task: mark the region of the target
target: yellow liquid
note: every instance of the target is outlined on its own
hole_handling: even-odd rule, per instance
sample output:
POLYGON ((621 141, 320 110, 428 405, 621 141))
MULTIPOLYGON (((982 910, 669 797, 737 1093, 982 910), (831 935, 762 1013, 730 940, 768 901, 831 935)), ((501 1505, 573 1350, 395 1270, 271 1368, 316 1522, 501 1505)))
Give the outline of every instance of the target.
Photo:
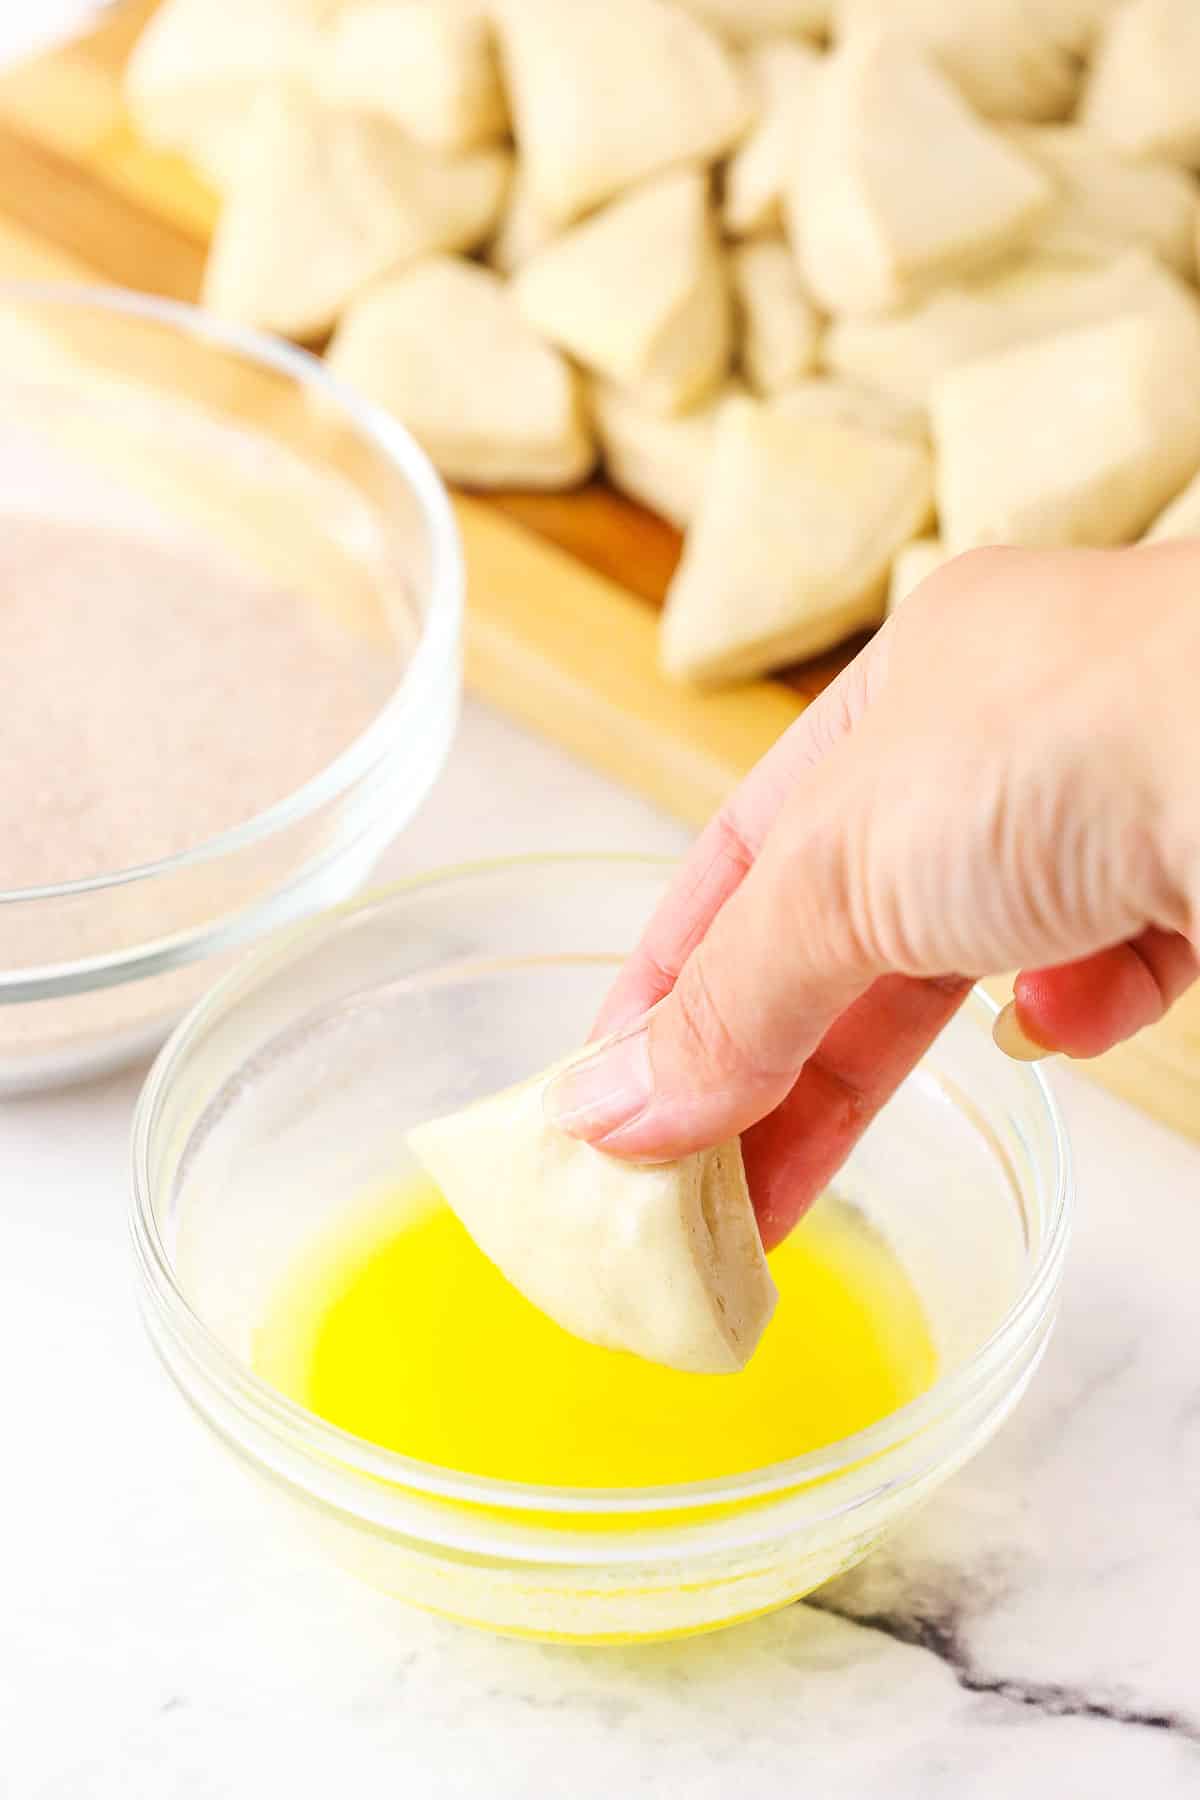
POLYGON ((756 1468, 808 1452, 865 1427, 928 1388, 936 1373, 936 1356, 920 1302, 892 1251, 855 1211, 827 1196, 770 1259, 781 1300, 750 1366, 736 1375, 688 1375, 584 1343, 565 1333, 520 1296, 482 1255, 433 1187, 421 1181, 381 1200, 369 1201, 329 1239, 312 1247, 285 1281, 255 1339, 255 1367, 276 1388, 341 1428, 396 1452, 459 1471, 533 1484, 620 1488, 696 1481, 756 1468))

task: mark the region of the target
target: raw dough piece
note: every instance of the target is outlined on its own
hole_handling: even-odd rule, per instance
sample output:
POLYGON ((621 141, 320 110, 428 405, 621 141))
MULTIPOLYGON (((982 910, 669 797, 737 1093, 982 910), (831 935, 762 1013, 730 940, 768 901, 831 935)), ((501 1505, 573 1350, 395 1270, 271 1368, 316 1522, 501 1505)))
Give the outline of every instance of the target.
POLYGON ((1082 59, 1091 53, 1106 23, 1118 6, 1125 4, 1125 0, 1037 0, 1039 16, 1050 36, 1071 54, 1082 59))
POLYGON ((773 396, 772 405, 777 411, 797 417, 825 419, 860 428, 877 435, 892 436, 923 444, 928 440, 927 417, 924 410, 892 395, 837 377, 821 376, 803 380, 773 396))
POLYGON ((332 103, 381 114, 430 147, 449 152, 473 149, 503 136, 508 124, 507 106, 482 0, 360 0, 338 15, 324 63, 324 92, 332 103))
POLYGON ((676 0, 679 4, 726 37, 736 42, 747 42, 769 34, 797 32, 820 38, 829 29, 833 0, 676 0))
POLYGON ((1191 178, 1177 167, 1133 158, 1115 149, 1095 133, 1073 125, 1012 128, 1012 141, 1058 185, 1053 205, 1034 235, 1033 246, 1039 253, 1081 258, 1110 259, 1138 245, 1188 280, 1196 271, 1197 190, 1191 178))
POLYGON ((985 264, 1026 241, 1051 202, 1052 188, 1044 176, 995 131, 974 115, 946 78, 916 50, 894 39, 854 39, 831 58, 819 84, 807 153, 787 196, 789 231, 811 290, 826 310, 865 313, 896 307, 936 282, 985 264))
POLYGON ((235 21, 213 0, 163 0, 137 39, 125 69, 122 92, 137 133, 151 145, 184 155, 217 189, 227 188, 236 174, 246 116, 265 81, 309 81, 319 60, 321 30, 335 0, 240 0, 235 21))
POLYGON ((410 1132, 408 1142, 480 1249, 529 1301, 575 1337, 676 1368, 703 1373, 733 1372, 746 1365, 770 1319, 777 1297, 748 1195, 739 1140, 661 1166, 625 1163, 566 1135, 546 1119, 546 1090, 557 1069, 410 1132))
POLYGON ((930 536, 917 539, 899 549, 892 566, 887 605, 889 615, 922 582, 950 559, 949 554, 939 537, 930 536))
POLYGON ((412 431, 446 478, 476 486, 567 487, 581 481, 594 463, 594 451, 584 420, 577 378, 561 354, 538 338, 520 317, 501 277, 475 263, 441 257, 414 266, 364 295, 346 312, 327 358, 332 370, 391 411, 412 431))
POLYGON ((508 202, 495 235, 487 250, 488 261, 503 274, 511 275, 532 256, 551 242, 556 235, 556 228, 539 214, 530 196, 521 169, 518 164, 509 192, 508 202))
POLYGON ((730 158, 724 173, 723 223, 730 235, 743 236, 780 230, 783 225, 782 198, 787 184, 797 178, 805 150, 808 119, 826 59, 805 45, 787 40, 768 40, 751 47, 744 65, 757 112, 755 125, 730 158))
POLYGON ((994 543, 1037 547, 1120 544, 1134 539, 1200 466, 1200 343, 1191 331, 1169 329, 1161 317, 1132 315, 1026 344, 952 371, 938 384, 933 409, 939 512, 945 545, 952 551, 994 543))
POLYGON ((1144 535, 1144 541, 1160 541, 1196 537, 1200 537, 1200 476, 1195 476, 1158 516, 1144 535))
POLYGON ((927 407, 937 380, 948 370, 964 362, 1055 332, 1137 311, 1155 311, 1176 322, 1199 317, 1195 296, 1157 261, 1140 251, 1132 251, 1105 265, 1069 265, 1057 259, 1035 258, 1014 265, 991 277, 948 288, 915 309, 886 319, 832 321, 821 344, 826 366, 915 406, 927 407))
POLYGON ((529 323, 592 370, 636 391, 647 403, 669 413, 687 408, 717 388, 727 371, 731 350, 731 307, 725 268, 716 238, 704 173, 686 170, 663 176, 575 227, 524 264, 512 282, 517 302, 529 323))
POLYGON ((977 111, 992 117, 1043 120, 1061 118, 1070 111, 1078 84, 1079 64, 1062 39, 1084 34, 1082 21, 1069 17, 1062 0, 837 0, 836 13, 839 41, 853 32, 886 29, 932 58, 977 111))
POLYGON ((595 382, 592 389, 592 407, 606 469, 614 486, 683 530, 697 507, 711 458, 719 413, 730 398, 744 390, 732 383, 696 409, 671 417, 654 411, 612 383, 595 382))
POLYGON ((921 447, 827 420, 790 416, 771 405, 735 399, 722 411, 703 496, 667 599, 661 646, 662 663, 669 674, 707 682, 745 679, 826 649, 852 632, 882 620, 887 572, 898 548, 926 528, 932 507, 929 456, 921 447))
POLYGON ((219 217, 205 274, 204 302, 218 314, 302 338, 329 328, 342 308, 368 284, 404 264, 441 250, 466 250, 478 244, 496 223, 508 182, 510 158, 503 150, 485 150, 451 160, 419 147, 386 120, 325 107, 297 89, 271 89, 260 95, 246 127, 239 176, 219 217))
POLYGON ((498 27, 518 145, 531 200, 540 214, 559 227, 644 179, 682 162, 716 159, 736 141, 750 120, 746 86, 731 54, 703 25, 666 0, 494 0, 494 16, 498 27))
POLYGON ((1139 155, 1161 156, 1191 168, 1200 168, 1200 7, 1195 0, 1131 0, 1114 11, 1100 42, 1080 111, 1081 122, 1124 150, 1139 155))
POLYGON ((780 240, 760 240, 736 246, 731 253, 730 266, 736 308, 740 321, 741 364, 748 383, 757 393, 768 395, 793 384, 814 366, 820 329, 820 318, 805 294, 790 249, 780 240))

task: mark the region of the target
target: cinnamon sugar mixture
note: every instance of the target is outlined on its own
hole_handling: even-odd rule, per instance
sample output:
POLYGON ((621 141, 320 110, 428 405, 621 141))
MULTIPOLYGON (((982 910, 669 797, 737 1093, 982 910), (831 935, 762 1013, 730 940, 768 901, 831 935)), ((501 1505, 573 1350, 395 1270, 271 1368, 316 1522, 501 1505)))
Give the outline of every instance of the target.
POLYGON ((395 668, 387 658, 331 625, 314 605, 190 541, 177 543, 98 522, 73 524, 32 512, 0 514, 0 892, 112 873, 194 847, 277 802, 312 777, 367 726, 395 683, 395 668))

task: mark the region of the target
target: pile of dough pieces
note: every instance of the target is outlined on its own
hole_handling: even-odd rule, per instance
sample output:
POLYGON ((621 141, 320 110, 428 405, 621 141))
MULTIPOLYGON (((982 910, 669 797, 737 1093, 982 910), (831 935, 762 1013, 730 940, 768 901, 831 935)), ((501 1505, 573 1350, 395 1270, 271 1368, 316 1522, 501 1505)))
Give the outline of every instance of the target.
POLYGON ((661 661, 673 677, 711 683, 758 677, 870 627, 947 557, 979 544, 1107 545, 1200 531, 1200 303, 1195 292, 1200 141, 1200 0, 165 0, 135 48, 125 86, 134 123, 147 140, 186 156, 223 197, 206 275, 206 304, 227 317, 308 340, 333 330, 330 364, 408 425, 449 480, 475 487, 572 488, 602 462, 612 482, 686 532, 663 618, 661 661))

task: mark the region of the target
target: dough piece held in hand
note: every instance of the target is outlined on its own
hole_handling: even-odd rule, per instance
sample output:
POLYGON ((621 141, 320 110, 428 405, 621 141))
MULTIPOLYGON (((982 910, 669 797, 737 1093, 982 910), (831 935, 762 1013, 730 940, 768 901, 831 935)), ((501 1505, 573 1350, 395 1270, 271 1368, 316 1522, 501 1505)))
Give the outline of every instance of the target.
POLYGON ((447 152, 469 150, 503 137, 508 124, 507 108, 483 0, 359 0, 338 15, 324 63, 324 93, 332 103, 385 116, 422 143, 447 152))
POLYGON ((346 312, 327 358, 331 369, 372 399, 388 408, 410 429, 446 478, 474 486, 569 487, 584 479, 595 459, 585 422, 577 377, 563 357, 537 337, 516 312, 504 281, 493 272, 466 260, 440 258, 416 265, 367 293, 346 312))
POLYGON ((321 29, 333 0, 240 0, 235 21, 213 0, 162 0, 138 38, 123 73, 123 93, 134 127, 147 144, 183 155, 217 189, 226 189, 236 177, 246 116, 264 82, 313 80, 320 59, 321 29))
POLYGON ((1200 341, 1194 331, 1169 329, 1158 316, 1133 315, 1023 345, 949 372, 937 389, 932 410, 938 472, 938 506, 944 540, 952 552, 990 543, 1038 547, 1121 544, 1135 538, 1200 466, 1200 341))
POLYGON ((1184 488, 1158 516, 1144 535, 1144 541, 1153 542, 1200 537, 1200 474, 1184 488))
POLYGON ((917 539, 899 549, 892 566, 887 605, 889 614, 923 582, 949 559, 949 554, 939 537, 930 536, 917 539))
POLYGON ((1066 116, 1074 102, 1080 65, 1062 38, 1080 35, 1082 24, 1054 11, 1064 0, 837 0, 836 13, 839 40, 853 32, 886 29, 932 58, 974 108, 984 115, 1004 119, 1050 120, 1066 116))
POLYGON ((977 268, 1025 242, 1050 203, 1052 190, 1044 175, 993 129, 976 117, 944 76, 911 47, 887 38, 854 39, 832 56, 819 84, 807 154, 787 197, 789 231, 807 281, 818 302, 832 312, 867 313, 899 306, 932 284, 977 268))
POLYGON ((773 405, 734 400, 722 412, 703 496, 667 597, 660 654, 668 674, 705 682, 745 679, 822 651, 851 633, 881 621, 888 568, 898 548, 925 529, 932 511, 929 454, 919 446, 827 420, 790 416, 773 405))
POLYGON ((386 120, 325 107, 297 89, 279 88, 262 93, 247 124, 239 177, 219 217, 205 274, 204 300, 214 313, 301 338, 327 329, 347 303, 374 280, 407 263, 439 251, 471 249, 489 233, 500 213, 511 164, 507 152, 489 149, 451 160, 421 148, 386 120))
POLYGON ((1080 109, 1080 122, 1125 151, 1138 155, 1159 156, 1192 168, 1200 168, 1200 9, 1195 0, 1131 0, 1114 11, 1100 42, 1080 109))
POLYGON ((591 390, 594 418, 608 477, 616 488, 682 529, 690 522, 699 501, 711 459, 719 413, 731 397, 743 391, 731 382, 711 399, 688 412, 669 417, 642 404, 632 395, 609 382, 595 382, 591 390))
POLYGON ((1155 259, 1140 251, 1131 251, 1109 263, 1094 266, 1064 265, 1059 259, 1030 258, 987 277, 949 287, 917 307, 888 318, 833 320, 822 341, 822 355, 826 365, 840 374, 883 391, 913 406, 928 407, 937 382, 949 369, 1023 342, 1135 311, 1160 313, 1173 327, 1198 316, 1196 296, 1155 259))
POLYGON ((829 27, 833 0, 676 0, 681 5, 731 41, 743 43, 771 34, 796 32, 814 36, 823 36, 829 27))
POLYGON ((704 26, 667 0, 493 0, 524 176, 536 211, 558 227, 643 180, 681 162, 715 160, 737 139, 750 119, 746 86, 731 54, 704 26))
POLYGON ((711 216, 706 175, 689 169, 663 176, 581 223, 525 263, 513 280, 514 295, 523 314, 535 328, 592 370, 636 391, 647 403, 667 412, 683 410, 716 389, 727 371, 732 345, 731 308, 726 271, 711 216))
POLYGON ((726 231, 737 237, 781 230, 784 221, 782 202, 786 186, 798 177, 801 160, 805 153, 807 127, 825 58, 805 45, 787 40, 766 40, 750 49, 744 64, 756 107, 755 124, 727 162, 724 175, 723 220, 726 231))
POLYGON ((480 1249, 521 1294, 567 1331, 589 1342, 692 1373, 727 1373, 745 1367, 770 1319, 777 1297, 752 1210, 738 1140, 661 1166, 640 1166, 619 1160, 563 1133, 547 1117, 546 1090, 553 1071, 410 1132, 408 1142, 480 1249))
POLYGON ((790 249, 780 240, 761 240, 735 246, 729 258, 736 309, 740 320, 741 365, 750 387, 766 396, 795 383, 815 365, 820 326, 820 318, 804 291, 790 249))
POLYGON ((1064 257, 1110 259, 1138 245, 1188 280, 1196 273, 1197 190, 1188 175, 1173 165, 1139 160, 1117 150, 1093 132, 1072 125, 1012 128, 1011 140, 1057 184, 1054 204, 1035 232, 1032 246, 1039 253, 1064 257))

